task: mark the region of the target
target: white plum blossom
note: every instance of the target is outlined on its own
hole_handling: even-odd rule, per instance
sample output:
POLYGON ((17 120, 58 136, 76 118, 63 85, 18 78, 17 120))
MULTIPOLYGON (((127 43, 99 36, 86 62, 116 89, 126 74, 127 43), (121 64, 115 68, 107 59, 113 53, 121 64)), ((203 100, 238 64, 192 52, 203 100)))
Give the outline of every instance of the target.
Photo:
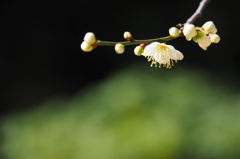
POLYGON ((181 60, 183 59, 183 55, 180 51, 176 50, 173 46, 169 45, 164 44, 166 43, 153 42, 145 47, 144 52, 141 54, 144 56, 149 60, 147 61, 152 61, 151 66, 150 64, 151 68, 155 63, 155 67, 157 67, 159 63, 159 68, 160 68, 162 64, 164 66, 162 67, 171 68, 172 65, 173 67, 173 61, 174 59, 176 63, 178 61, 176 60, 181 60))

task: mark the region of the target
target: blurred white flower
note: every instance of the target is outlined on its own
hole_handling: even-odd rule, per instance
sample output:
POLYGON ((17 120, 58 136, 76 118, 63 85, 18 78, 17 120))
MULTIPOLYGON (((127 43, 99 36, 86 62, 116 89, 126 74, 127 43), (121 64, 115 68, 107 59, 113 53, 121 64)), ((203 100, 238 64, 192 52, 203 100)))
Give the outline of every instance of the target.
POLYGON ((162 64, 164 66, 162 67, 171 68, 172 65, 173 67, 173 61, 174 59, 176 63, 178 59, 179 60, 182 60, 183 58, 183 54, 174 48, 173 46, 164 44, 165 43, 153 42, 145 47, 144 52, 141 54, 144 56, 149 60, 147 61, 152 61, 151 65, 150 66, 152 67, 154 63, 156 68, 157 67, 159 63, 159 68, 160 68, 162 64))

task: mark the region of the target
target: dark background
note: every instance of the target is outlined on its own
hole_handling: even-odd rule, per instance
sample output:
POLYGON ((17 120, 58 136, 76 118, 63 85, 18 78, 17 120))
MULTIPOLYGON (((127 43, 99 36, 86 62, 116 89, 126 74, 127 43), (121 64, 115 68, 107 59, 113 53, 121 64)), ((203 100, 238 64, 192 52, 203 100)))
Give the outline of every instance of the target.
MULTIPOLYGON (((199 1, 186 0, 182 1, 173 0, 171 1, 154 1, 150 0, 146 1, 129 1, 125 0, 119 1, 64 1, 43 0, 39 1, 21 1, 15 2, 7 1, 1 4, 0 15, 1 15, 0 36, 0 50, 1 54, 0 61, 1 82, 0 89, 0 114, 6 114, 17 111, 32 109, 48 98, 56 94, 73 95, 83 88, 107 77, 111 74, 138 62, 144 62, 143 65, 149 66, 145 58, 135 56, 133 53, 134 46, 127 46, 124 55, 117 55, 112 47, 99 47, 91 52, 87 53, 83 52, 79 47, 86 32, 94 32, 97 38, 101 40, 116 41, 123 41, 123 36, 124 31, 130 31, 135 39, 145 39, 161 37, 168 35, 168 29, 176 24, 185 22, 197 8, 199 1)), ((238 20, 239 18, 238 7, 234 2, 228 3, 225 1, 212 1, 205 10, 202 17, 195 22, 195 25, 200 26, 205 22, 210 20, 214 22, 218 30, 221 40, 219 44, 212 44, 207 51, 202 50, 198 45, 193 42, 189 42, 182 38, 168 42, 185 55, 184 60, 173 67, 188 67, 201 69, 206 71, 214 76, 214 80, 222 81, 223 84, 232 85, 239 90, 239 39, 238 20)))

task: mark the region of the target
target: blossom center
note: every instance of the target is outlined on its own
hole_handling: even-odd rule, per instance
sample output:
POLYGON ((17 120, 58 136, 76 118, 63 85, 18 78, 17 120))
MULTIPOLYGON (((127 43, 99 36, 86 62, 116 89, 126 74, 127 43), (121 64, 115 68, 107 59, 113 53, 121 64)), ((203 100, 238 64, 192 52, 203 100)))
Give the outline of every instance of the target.
POLYGON ((158 51, 164 52, 169 50, 167 46, 161 45, 157 45, 156 48, 158 51))

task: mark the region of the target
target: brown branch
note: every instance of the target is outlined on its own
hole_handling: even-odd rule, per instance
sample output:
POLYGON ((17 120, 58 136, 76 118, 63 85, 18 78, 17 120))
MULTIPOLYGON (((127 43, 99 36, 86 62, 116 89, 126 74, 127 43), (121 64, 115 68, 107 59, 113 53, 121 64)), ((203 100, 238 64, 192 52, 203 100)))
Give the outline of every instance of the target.
POLYGON ((202 12, 203 12, 205 8, 208 4, 210 1, 211 0, 202 0, 199 5, 197 9, 193 15, 188 19, 186 23, 190 23, 191 24, 195 22, 196 20, 202 16, 202 12))

